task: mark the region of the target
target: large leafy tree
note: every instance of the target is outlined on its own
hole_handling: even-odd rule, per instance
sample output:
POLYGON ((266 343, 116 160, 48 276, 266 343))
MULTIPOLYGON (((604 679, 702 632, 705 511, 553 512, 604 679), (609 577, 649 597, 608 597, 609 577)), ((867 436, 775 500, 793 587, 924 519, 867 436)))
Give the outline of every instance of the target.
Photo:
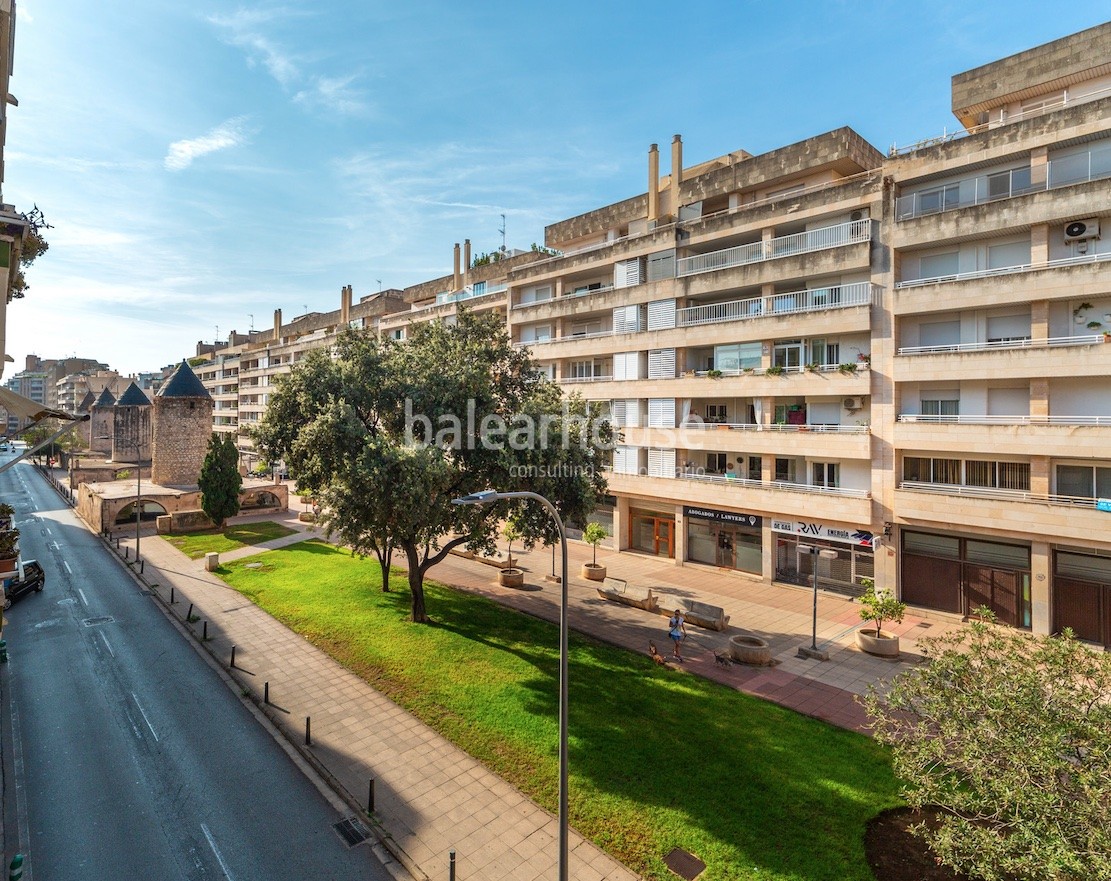
MULTIPOLYGON (((298 474, 299 486, 320 494, 327 504, 325 524, 360 554, 373 550, 387 568, 386 549, 398 549, 406 558, 414 622, 428 621, 423 588, 425 573, 457 546, 484 553, 493 549, 499 522, 511 512, 506 502, 483 507, 453 505, 452 499, 485 489, 537 491, 554 501, 565 519, 583 523, 606 488, 598 467, 598 448, 610 442, 608 424, 602 424, 593 438, 586 421, 587 405, 579 399, 564 400, 557 386, 541 378, 527 351, 511 345, 500 320, 461 311, 456 325, 435 322, 414 327, 408 341, 394 342, 348 331, 331 351, 315 351, 279 383, 255 438, 270 458, 285 457, 298 474)), ((538 506, 521 506, 518 517, 526 543, 555 538, 555 526, 538 506)))
POLYGON ((242 488, 242 477, 238 469, 239 456, 237 448, 231 436, 213 432, 198 480, 202 496, 201 507, 205 514, 221 528, 227 519, 238 514, 240 507, 240 492, 242 488))
POLYGON ((1062 637, 1032 636, 984 620, 940 637, 921 641, 929 661, 898 678, 884 699, 874 694, 865 700, 879 740, 892 746, 895 770, 906 783, 906 798, 913 807, 940 808, 940 825, 916 827, 942 862, 972 877, 993 881, 1065 881, 1111 877, 1111 655, 1093 651, 1067 634, 1062 637))

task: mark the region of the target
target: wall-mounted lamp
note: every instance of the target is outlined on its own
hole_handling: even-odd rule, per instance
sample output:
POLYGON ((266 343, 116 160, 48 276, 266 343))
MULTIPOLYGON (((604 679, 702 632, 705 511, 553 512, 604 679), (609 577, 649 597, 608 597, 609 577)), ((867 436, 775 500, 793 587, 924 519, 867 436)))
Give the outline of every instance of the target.
POLYGON ((884 522, 882 533, 883 537, 888 538, 891 536, 892 526, 891 522, 884 522))

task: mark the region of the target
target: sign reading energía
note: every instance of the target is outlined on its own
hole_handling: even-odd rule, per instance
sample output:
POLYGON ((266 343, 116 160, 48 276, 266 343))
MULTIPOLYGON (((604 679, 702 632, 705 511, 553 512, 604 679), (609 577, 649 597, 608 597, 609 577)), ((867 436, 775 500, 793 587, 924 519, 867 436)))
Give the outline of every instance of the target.
POLYGON ((873 547, 873 535, 870 531, 847 529, 828 526, 822 523, 805 521, 788 521, 772 519, 772 531, 814 538, 819 538, 866 547, 873 547))

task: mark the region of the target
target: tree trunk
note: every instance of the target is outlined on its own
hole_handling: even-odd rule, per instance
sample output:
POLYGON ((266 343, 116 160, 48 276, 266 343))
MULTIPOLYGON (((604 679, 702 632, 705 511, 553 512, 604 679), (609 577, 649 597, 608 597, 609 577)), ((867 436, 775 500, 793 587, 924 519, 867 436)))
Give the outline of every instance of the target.
POLYGON ((411 600, 412 620, 416 623, 428 623, 429 619, 427 615, 423 588, 424 570, 421 565, 418 549, 414 546, 404 546, 409 570, 408 579, 411 592, 411 600))
POLYGON ((392 544, 388 544, 383 552, 375 547, 376 554, 380 563, 381 575, 382 592, 390 592, 389 582, 392 559, 392 555, 394 550, 392 544))

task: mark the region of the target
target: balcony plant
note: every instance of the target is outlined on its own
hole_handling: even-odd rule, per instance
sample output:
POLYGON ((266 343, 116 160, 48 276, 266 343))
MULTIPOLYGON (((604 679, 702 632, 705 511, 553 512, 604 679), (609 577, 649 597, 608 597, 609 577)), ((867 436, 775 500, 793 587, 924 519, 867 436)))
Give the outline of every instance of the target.
POLYGON ((0 530, 6 530, 11 529, 12 522, 12 518, 15 512, 13 507, 5 503, 0 503, 0 530))
POLYGON ((820 365, 816 362, 811 362, 806 365, 806 370, 811 373, 818 373, 820 370, 820 365))
POLYGON ((1088 329, 1097 329, 1102 327, 1102 323, 1098 321, 1089 321, 1086 325, 1088 329))
POLYGON ((785 372, 785 368, 781 366, 777 365, 773 365, 766 369, 765 374, 769 376, 782 376, 785 372))
POLYGON ((711 369, 706 372, 706 376, 712 379, 717 379, 722 377, 722 371, 718 369, 711 369))
POLYGON ((886 622, 901 624, 906 611, 906 605, 888 592, 876 593, 874 579, 862 578, 861 583, 866 589, 860 600, 861 606, 860 617, 864 623, 873 623, 874 627, 862 627, 856 634, 857 646, 864 652, 881 657, 895 658, 900 654, 899 636, 883 632, 882 625, 886 622))
POLYGON ((19 553, 18 540, 20 533, 18 529, 8 529, 0 533, 0 571, 9 571, 14 570, 19 553))
POLYGON ((839 372, 843 374, 855 374, 857 371, 857 364, 853 362, 846 362, 838 365, 839 372))
POLYGON ((606 529, 600 524, 596 522, 588 522, 583 532, 583 540, 593 546, 593 555, 592 562, 582 564, 581 575, 585 579, 595 581, 604 581, 607 571, 606 566, 597 564, 596 557, 598 545, 609 535, 606 529))

